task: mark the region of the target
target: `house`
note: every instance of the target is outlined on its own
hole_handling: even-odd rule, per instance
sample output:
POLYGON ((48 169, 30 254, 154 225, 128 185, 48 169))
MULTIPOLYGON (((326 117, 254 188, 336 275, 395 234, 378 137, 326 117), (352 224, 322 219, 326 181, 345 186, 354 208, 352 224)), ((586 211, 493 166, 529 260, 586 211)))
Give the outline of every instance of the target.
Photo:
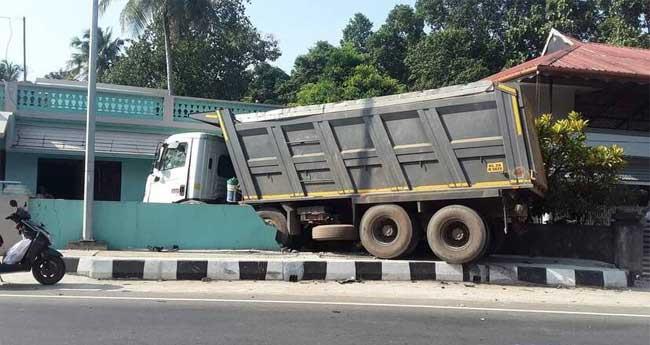
POLYGON ((548 37, 541 56, 495 74, 487 78, 495 82, 510 84, 519 88, 529 113, 536 115, 551 113, 555 116, 564 116, 569 112, 574 110, 590 121, 587 136, 587 140, 590 145, 609 145, 616 144, 624 148, 627 164, 621 177, 623 183, 650 191, 650 50, 646 49, 613 46, 605 44, 582 42, 553 29, 548 37))
MULTIPOLYGON (((87 85, 81 82, 40 79, 35 82, 10 82, 0 83, 0 171, 0 180, 20 182, 27 194, 66 199, 83 199, 83 178, 87 85)), ((146 179, 150 171, 157 145, 166 137, 175 133, 195 131, 215 131, 214 127, 195 122, 189 118, 189 114, 227 108, 236 113, 245 113, 270 110, 277 107, 267 105, 174 96, 168 96, 165 90, 102 84, 97 84, 95 191, 95 200, 120 201, 140 201, 143 197, 146 179)))
MULTIPOLYGON (((646 191, 645 196, 635 208, 639 210, 649 206, 648 195, 650 191, 650 50, 584 42, 579 41, 556 30, 551 30, 541 56, 486 78, 495 82, 505 83, 519 88, 527 106, 526 111, 536 115, 547 113, 560 117, 574 110, 590 121, 587 131, 587 142, 591 145, 620 145, 624 150, 627 162, 621 177, 622 183, 646 191)), ((641 257, 642 276, 650 277, 650 226, 646 226, 638 241, 641 257)), ((609 221, 610 216, 609 212, 602 215, 603 221, 609 221)))

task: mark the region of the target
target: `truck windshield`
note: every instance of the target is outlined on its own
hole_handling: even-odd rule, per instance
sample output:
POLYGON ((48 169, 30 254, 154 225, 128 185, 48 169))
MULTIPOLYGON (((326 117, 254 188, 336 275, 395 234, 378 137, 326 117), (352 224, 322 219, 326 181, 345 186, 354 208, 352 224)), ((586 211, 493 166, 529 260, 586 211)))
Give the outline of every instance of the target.
POLYGON ((183 167, 185 164, 186 159, 187 143, 179 143, 177 147, 173 148, 166 148, 163 153, 160 166, 160 170, 168 170, 176 168, 183 167))

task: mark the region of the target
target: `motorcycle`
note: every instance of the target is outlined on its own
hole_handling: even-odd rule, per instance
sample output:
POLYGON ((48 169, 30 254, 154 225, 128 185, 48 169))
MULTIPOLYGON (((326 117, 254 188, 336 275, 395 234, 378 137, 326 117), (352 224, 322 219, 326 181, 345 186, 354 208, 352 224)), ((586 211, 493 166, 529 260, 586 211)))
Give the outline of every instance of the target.
MULTIPOLYGON (((23 207, 18 207, 16 200, 10 200, 10 206, 16 208, 15 212, 5 218, 16 223, 16 227, 19 233, 22 237, 31 241, 22 259, 15 263, 6 263, 4 262, 0 264, 0 274, 6 273, 23 272, 27 272, 31 270, 34 277, 38 282, 44 285, 50 285, 55 284, 61 280, 65 274, 66 270, 64 261, 61 253, 51 247, 52 243, 52 238, 50 233, 46 230, 42 224, 37 224, 31 220, 31 216, 27 210, 23 207)), ((3 241, 0 235, 0 247, 3 241)))

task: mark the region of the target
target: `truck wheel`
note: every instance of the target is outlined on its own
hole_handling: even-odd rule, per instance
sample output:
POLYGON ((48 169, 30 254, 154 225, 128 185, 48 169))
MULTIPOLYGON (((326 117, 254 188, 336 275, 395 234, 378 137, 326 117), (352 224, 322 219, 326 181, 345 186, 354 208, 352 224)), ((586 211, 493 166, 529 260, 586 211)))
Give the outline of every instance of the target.
POLYGON ((427 232, 427 239, 430 246, 435 255, 449 263, 457 264, 466 263, 476 260, 483 254, 488 243, 488 236, 486 226, 479 214, 470 208, 459 205, 451 205, 443 208, 436 212, 428 223, 427 232))
POLYGON ((367 210, 363 216, 360 223, 360 236, 363 247, 371 254, 379 258, 389 259, 398 257, 406 253, 412 244, 413 232, 413 227, 411 219, 406 211, 401 207, 397 205, 378 205, 367 210))
POLYGON ((283 213, 277 210, 273 209, 263 209, 258 211, 257 212, 258 216, 268 225, 273 226, 276 230, 276 235, 275 240, 282 246, 286 248, 297 249, 296 247, 298 246, 295 236, 290 236, 288 232, 288 225, 286 217, 283 213))
POLYGON ((333 224, 329 225, 323 225, 317 226, 312 229, 312 239, 316 241, 353 241, 358 239, 358 234, 355 230, 354 225, 344 224, 333 224))
POLYGON ((205 202, 198 200, 184 200, 186 201, 182 201, 181 204, 188 204, 192 205, 205 204, 205 202))

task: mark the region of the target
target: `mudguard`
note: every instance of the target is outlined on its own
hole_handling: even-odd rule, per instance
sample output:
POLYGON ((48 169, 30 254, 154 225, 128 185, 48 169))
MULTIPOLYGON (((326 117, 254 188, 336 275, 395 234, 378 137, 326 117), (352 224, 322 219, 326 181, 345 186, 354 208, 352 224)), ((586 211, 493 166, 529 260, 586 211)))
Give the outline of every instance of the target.
POLYGON ((57 250, 50 247, 47 248, 47 249, 43 251, 41 255, 44 256, 48 256, 60 257, 64 256, 58 251, 57 250))

